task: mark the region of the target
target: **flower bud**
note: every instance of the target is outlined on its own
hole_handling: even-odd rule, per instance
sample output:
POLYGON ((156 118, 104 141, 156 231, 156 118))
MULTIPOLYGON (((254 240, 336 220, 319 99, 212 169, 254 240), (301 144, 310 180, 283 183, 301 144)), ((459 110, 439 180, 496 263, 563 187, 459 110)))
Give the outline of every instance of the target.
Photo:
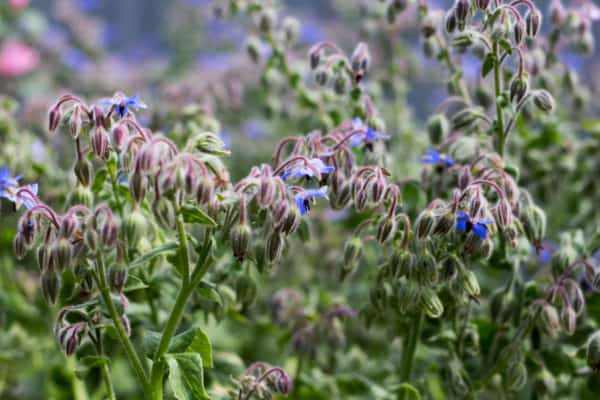
POLYGON ((555 107, 555 103, 553 98, 551 94, 547 91, 542 89, 534 91, 533 97, 533 101, 537 108, 544 112, 548 113, 553 111, 555 107))
POLYGON ((92 148, 94 153, 97 157, 102 159, 106 159, 108 150, 108 140, 107 135, 104 129, 100 126, 96 126, 92 135, 92 148))
POLYGON ((464 269, 464 265, 462 263, 459 258, 453 255, 449 255, 440 262, 440 270, 441 280, 444 282, 452 282, 458 277, 458 273, 464 269))
POLYGON ((82 186, 87 187, 89 186, 91 180, 92 168, 91 164, 87 158, 83 157, 77 160, 74 167, 74 171, 78 181, 82 186))
POLYGON ((396 230, 396 225, 397 227, 396 221, 394 217, 387 216, 386 218, 382 219, 378 226, 376 238, 382 244, 394 237, 396 230))
POLYGON ((464 25, 469 13, 470 9, 470 1, 468 0, 457 0, 454 7, 456 17, 459 23, 464 25))
POLYGON ((242 274, 237 277, 235 285, 236 295, 237 300, 245 306, 247 306, 253 303, 257 295, 257 285, 255 281, 250 276, 246 274, 242 274))
POLYGON ((568 335, 572 335, 575 333, 577 316, 573 307, 569 306, 563 306, 560 317, 561 322, 564 330, 568 335))
POLYGON ((56 268, 58 272, 62 272, 71 266, 73 258, 73 247, 67 238, 58 238, 54 243, 51 248, 51 255, 53 262, 53 264, 56 268))
POLYGON ((90 250, 90 251, 94 252, 98 249, 99 241, 99 236, 95 229, 89 228, 87 228, 84 233, 84 241, 86 245, 90 250))
POLYGON ((320 62, 320 52, 319 48, 315 46, 309 51, 310 66, 312 70, 315 70, 318 66, 320 62))
POLYGON ((422 240, 428 237, 432 232, 434 227, 435 221, 435 216, 432 210, 426 209, 420 214, 415 223, 414 231, 417 239, 422 240))
POLYGON ((555 28, 560 28, 565 22, 567 18, 567 14, 561 0, 551 0, 549 13, 551 21, 555 28))
POLYGON ((246 49, 249 56, 252 62, 257 63, 260 61, 260 52, 261 44, 258 38, 252 36, 248 38, 246 45, 246 49))
POLYGON ((51 265, 51 251, 49 245, 43 244, 38 247, 37 252, 37 258, 38 266, 42 272, 52 268, 51 265))
POLYGON ((50 270, 46 270, 41 275, 41 287, 43 296, 47 304, 51 306, 55 304, 57 299, 60 292, 60 288, 61 284, 58 274, 50 270))
POLYGON ((286 40, 289 44, 293 44, 297 42, 299 37, 301 28, 299 21, 295 18, 289 16, 284 18, 282 25, 286 40))
POLYGON ((546 215, 542 209, 534 205, 525 208, 521 214, 521 220, 525 233, 525 235, 530 242, 535 245, 539 245, 544 237, 546 232, 546 215))
POLYGON ((478 117, 478 113, 476 112, 474 108, 466 108, 453 115, 451 120, 452 130, 468 129, 474 126, 477 121, 478 117))
POLYGON ((54 106, 49 112, 49 123, 48 127, 50 132, 53 133, 58 127, 61 121, 62 117, 62 112, 59 106, 54 106))
POLYGON ((20 260, 24 258, 26 254, 27 248, 26 242, 25 238, 22 233, 18 232, 15 237, 13 245, 14 250, 16 258, 20 260))
POLYGON ((267 8, 260 13, 258 17, 258 26, 261 32, 265 34, 269 34, 273 28, 277 20, 277 14, 273 8, 267 8))
POLYGON ((117 225, 112 221, 106 221, 103 226, 101 232, 101 238, 103 245, 110 248, 114 246, 116 242, 118 234, 117 225))
POLYGON ((517 47, 521 45, 523 41, 525 33, 525 26, 521 19, 513 24, 513 38, 514 42, 517 47))
POLYGON ((388 302, 388 292, 385 285, 377 285, 371 289, 370 294, 370 301, 373 307, 379 312, 383 312, 387 308, 388 302))
POLYGON ((116 266, 111 268, 109 272, 109 279, 110 287, 118 293, 122 293, 123 289, 126 284, 128 276, 128 268, 120 266, 116 266))
POLYGON ((542 17, 540 12, 536 9, 527 13, 525 17, 526 23, 526 32, 528 36, 533 38, 536 37, 539 32, 541 24, 542 17))
POLYGON ((444 22, 445 29, 448 34, 452 34, 456 29, 457 25, 457 20, 456 16, 455 11, 454 9, 450 9, 445 15, 444 22))
POLYGON ((196 199, 199 204, 206 204, 210 203, 213 198, 214 194, 214 185, 212 180, 208 177, 202 177, 198 182, 196 189, 196 199))
POLYGON ((592 334, 588 340, 586 354, 587 364, 592 370, 596 372, 600 371, 600 331, 597 331, 593 334, 592 334))
POLYGON ((362 253, 362 241, 357 237, 353 237, 345 243, 343 256, 343 260, 341 268, 340 279, 343 280, 356 269, 357 265, 362 253))
POLYGON ((148 226, 147 219, 139 210, 133 210, 125 219, 123 225, 124 235, 130 248, 136 246, 140 239, 146 235, 148 230, 148 226))
POLYGON ((123 146, 128 135, 128 131, 126 126, 122 124, 117 124, 112 130, 111 134, 113 147, 120 150, 122 146, 123 146))
POLYGON ((93 196, 91 188, 80 185, 76 185, 76 187, 69 194, 68 200, 68 204, 71 206, 80 204, 88 207, 91 206, 93 196))
POLYGON ((444 114, 438 113, 429 118, 427 125, 427 129, 431 143, 436 145, 441 143, 447 137, 449 130, 449 123, 447 119, 444 114))
POLYGON ((434 228, 432 232, 433 235, 444 236, 452 231, 455 223, 455 218, 454 213, 449 211, 441 215, 436 216, 435 224, 434 228))
POLYGON ((351 66, 354 73, 358 73, 358 72, 362 71, 363 73, 367 71, 370 65, 370 55, 369 50, 366 43, 360 42, 356 47, 351 57, 351 66))
POLYGON ((330 69, 326 66, 319 66, 315 71, 315 82, 320 86, 326 86, 330 76, 330 69))
POLYGON ((417 256, 414 271, 417 281, 424 285, 432 286, 436 285, 439 279, 439 274, 437 268, 437 262, 434 256, 428 251, 422 254, 417 256))
POLYGON ((348 76, 344 73, 337 73, 333 85, 334 90, 337 95, 342 96, 346 94, 348 90, 349 84, 349 80, 348 76))
POLYGON ((67 215, 61 219, 60 223, 59 236, 63 237, 64 238, 69 238, 74 234, 77 227, 77 221, 74 217, 70 215, 67 215))
POLYGON ((130 176, 129 181, 129 190, 134 201, 137 205, 142 201, 145 195, 146 189, 146 182, 147 178, 140 173, 133 172, 130 176))
POLYGON ((161 199, 153 201, 152 206, 152 210, 154 215, 162 227, 166 229, 175 229, 176 217, 175 210, 172 202, 165 198, 161 198, 161 199))
POLYGON ((475 3, 478 9, 483 11, 487 9, 490 3, 490 0, 476 0, 475 3))
POLYGON ((289 211, 287 217, 285 221, 281 227, 281 232, 287 235, 294 233, 298 228, 301 222, 301 216, 299 211, 297 207, 289 207, 289 211))
POLYGON ((476 275, 470 270, 465 270, 463 276, 463 288, 470 296, 474 297, 478 297, 480 294, 480 287, 476 275))
POLYGON ((429 14, 424 18, 422 19, 421 24, 421 32, 425 38, 428 38, 434 35, 436 31, 436 22, 431 14, 429 14))
POLYGON ((71 134, 74 139, 78 138, 80 134, 82 125, 81 106, 77 105, 74 108, 69 120, 69 125, 71 134))
POLYGON ((527 93, 529 88, 529 84, 527 79, 516 76, 513 80, 510 85, 510 101, 516 104, 520 102, 527 93))
POLYGON ((230 236, 231 243, 234 256, 238 261, 242 262, 247 255, 250 247, 251 229, 247 224, 237 224, 231 229, 230 236))
POLYGON ((444 313, 444 308, 442 303, 439 297, 435 291, 430 288, 426 287, 421 289, 420 302, 421 307, 422 311, 426 313, 430 318, 438 318, 444 313))
POLYGON ((291 388, 291 382, 288 376, 284 373, 280 373, 276 383, 277 390, 284 395, 286 395, 290 392, 291 388))
POLYGON ((257 201, 258 205, 262 208, 268 208, 272 204, 275 194, 276 188, 274 180, 271 176, 262 176, 260 181, 259 188, 257 195, 257 201))
POLYGON ((409 280, 399 286, 396 294, 398 306, 401 313, 406 313, 414 310, 420 306, 421 298, 420 299, 421 293, 419 285, 409 280))
POLYGON ((543 304, 541 315, 541 320, 543 324, 547 331, 551 333, 558 332, 560 329, 560 319, 557 311, 555 307, 550 304, 543 304))
POLYGON ((504 381, 507 390, 514 392, 519 391, 523 389, 527 381, 527 370, 525 366, 522 362, 519 362, 515 365, 509 365, 505 372, 504 381))
POLYGON ((509 202, 506 198, 501 198, 498 202, 496 206, 493 210, 494 219, 499 228, 503 229, 508 227, 512 224, 513 220, 512 208, 509 202))
POLYGON ((272 231, 267 237, 265 251, 265 257, 268 262, 272 263, 278 261, 281 257, 285 243, 284 237, 280 232, 276 231, 272 231))

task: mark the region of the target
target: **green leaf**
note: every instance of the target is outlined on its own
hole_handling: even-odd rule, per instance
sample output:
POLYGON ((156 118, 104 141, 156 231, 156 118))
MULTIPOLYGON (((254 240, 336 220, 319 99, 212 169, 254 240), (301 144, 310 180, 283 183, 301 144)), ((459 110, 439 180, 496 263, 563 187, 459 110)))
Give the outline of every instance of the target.
POLYGON ((204 387, 203 377, 202 358, 198 353, 179 353, 177 354, 166 354, 165 359, 169 368, 169 382, 174 395, 179 400, 209 400, 210 398, 204 387))
MULTIPOLYGON (((212 346, 206 333, 200 327, 193 327, 183 332, 178 335, 174 336, 168 349, 168 353, 198 353, 201 357, 203 366, 209 368, 213 368, 212 346)), ((153 359, 158 349, 162 333, 153 331, 149 331, 145 333, 142 342, 142 348, 146 356, 153 359)))
POLYGON ((132 275, 127 279, 127 283, 123 291, 126 293, 148 288, 149 286, 137 276, 132 275))
POLYGON ((104 364, 109 364, 109 358, 105 356, 83 356, 79 361, 75 371, 76 376, 81 379, 85 378, 89 374, 93 368, 102 366, 104 364))
POLYGON ((482 66, 481 74, 484 79, 494 67, 495 63, 495 58, 492 53, 487 53, 484 59, 482 66))
POLYGON ((166 253, 170 253, 177 249, 179 245, 178 242, 168 242, 158 247, 153 249, 147 253, 141 256, 135 260, 129 265, 129 269, 135 268, 148 262, 153 259, 166 253))
POLYGON ((207 282, 202 281, 198 286, 197 292, 204 298, 222 305, 223 302, 220 294, 215 288, 216 286, 207 282))
POLYGON ((98 194, 102 189, 105 182, 106 182, 107 176, 107 170, 103 168, 99 170, 95 173, 92 185, 92 190, 94 194, 98 194))
POLYGON ((180 212, 183 216, 185 222, 190 223, 196 223, 205 225, 209 225, 213 227, 217 226, 216 222, 202 210, 196 206, 191 204, 186 204, 181 207, 180 212))
POLYGON ((508 54, 512 54, 512 46, 510 42, 506 39, 500 39, 498 42, 498 43, 508 54))

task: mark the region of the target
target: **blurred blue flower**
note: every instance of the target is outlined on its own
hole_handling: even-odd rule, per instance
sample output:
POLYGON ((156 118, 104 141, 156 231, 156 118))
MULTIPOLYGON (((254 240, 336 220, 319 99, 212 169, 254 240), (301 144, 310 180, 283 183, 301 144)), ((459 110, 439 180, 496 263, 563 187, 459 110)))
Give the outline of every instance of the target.
POLYGON ((301 215, 306 215, 310 208, 310 201, 315 198, 328 198, 327 193, 327 186, 324 186, 318 189, 307 189, 300 193, 295 196, 296 205, 299 210, 301 215))
MULTIPOLYGON (((294 178, 310 178, 314 176, 314 170, 304 164, 299 164, 289 168, 281 174, 281 178, 285 180, 291 177, 294 178)), ((321 159, 317 158, 313 158, 309 160, 309 162, 313 168, 318 170, 322 174, 327 174, 333 172, 335 168, 333 166, 329 166, 325 165, 321 159)))
POLYGON ((80 10, 86 12, 91 12, 96 11, 100 8, 102 4, 102 0, 78 0, 78 5, 80 10))
POLYGON ((4 197, 4 194, 7 189, 17 187, 19 181, 21 177, 20 175, 13 177, 11 176, 10 171, 8 167, 4 166, 5 167, 0 168, 0 197, 4 197))
POLYGON ((461 211, 457 219, 456 228, 456 232, 468 232, 472 231, 477 236, 482 239, 486 239, 487 235, 487 225, 493 223, 491 220, 483 219, 477 221, 473 221, 471 217, 465 212, 461 211))
POLYGON ((300 33, 299 41, 303 44, 307 44, 311 45, 318 42, 325 40, 326 36, 325 32, 321 28, 320 23, 303 20, 300 33))
POLYGON ((263 120, 256 118, 246 121, 242 126, 242 130, 248 138, 253 139, 257 139, 263 137, 265 134, 266 129, 266 125, 263 120))
MULTIPOLYGON (((5 198, 19 206, 19 204, 23 204, 28 209, 34 206, 34 201, 27 193, 17 199, 16 192, 20 189, 17 182, 21 179, 21 175, 12 177, 7 166, 0 168, 0 198, 5 198)), ((30 184, 25 186, 32 194, 37 195, 38 188, 38 184, 30 184)))
POLYGON ((382 139, 386 139, 387 135, 382 134, 365 125, 361 118, 358 117, 353 120, 352 125, 354 132, 359 131, 367 131, 363 134, 357 134, 353 135, 350 139, 350 143, 351 147, 355 147, 359 146, 363 144, 372 144, 375 140, 382 139))
POLYGON ((428 149, 423 157, 422 155, 421 162, 424 164, 429 164, 439 166, 451 167, 454 163, 453 159, 450 157, 440 153, 432 149, 428 149))
POLYGON ((35 139, 31 146, 32 155, 32 159, 37 162, 40 163, 44 161, 46 157, 46 149, 43 142, 39 139, 35 139))
POLYGON ((558 245, 552 241, 546 240, 543 240, 540 247, 532 246, 532 251, 537 253, 539 259, 541 264, 546 264, 551 260, 552 256, 558 249, 558 245))
POLYGON ((71 47, 65 51, 63 59, 66 65, 75 70, 80 71, 88 65, 90 61, 89 57, 81 50, 74 47, 71 47))
POLYGON ((463 76, 469 81, 478 79, 481 73, 481 59, 469 53, 465 53, 461 58, 461 62, 463 71, 463 76))
POLYGON ((114 106, 116 111, 122 119, 128 113, 130 108, 137 110, 146 108, 146 104, 141 101, 138 95, 135 95, 128 98, 124 96, 118 95, 110 99, 101 100, 100 105, 108 108, 114 106))

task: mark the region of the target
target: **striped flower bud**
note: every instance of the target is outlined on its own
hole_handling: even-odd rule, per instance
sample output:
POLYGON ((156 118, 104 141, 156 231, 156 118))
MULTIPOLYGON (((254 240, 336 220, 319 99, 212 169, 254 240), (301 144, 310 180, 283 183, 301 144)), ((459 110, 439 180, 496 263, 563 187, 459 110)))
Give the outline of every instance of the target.
POLYGON ((504 382, 507 390, 514 392, 522 390, 527 382, 527 370, 525 366, 522 362, 519 362, 514 365, 508 365, 505 371, 504 382))
POLYGON ((287 235, 292 234, 297 230, 301 222, 301 215, 297 207, 290 207, 286 218, 285 223, 282 224, 281 229, 282 233, 287 235))
POLYGON ((210 203, 213 198, 214 194, 214 187, 213 180, 208 177, 203 177, 199 179, 196 189, 196 199, 199 204, 206 204, 210 203))
POLYGON ((555 107, 554 99, 550 93, 546 90, 541 89, 534 91, 533 97, 533 101, 537 108, 544 112, 548 113, 553 111, 555 107))
POLYGON ((417 239, 422 240, 428 237, 432 233, 435 223, 435 216, 432 210, 426 209, 419 215, 415 223, 414 231, 417 239))
POLYGON ((523 77, 516 76, 512 81, 510 85, 510 101, 516 104, 520 102, 524 98, 527 93, 529 88, 529 84, 527 79, 523 77))
POLYGON ((13 244, 13 247, 16 258, 19 260, 23 259, 25 256, 27 251, 27 247, 26 245, 24 235, 19 232, 18 232, 15 237, 13 244))
POLYGON ((130 175, 129 182, 129 190, 134 201, 137 205, 142 201, 145 195, 146 189, 146 184, 147 178, 140 173, 134 172, 130 175))
POLYGON ((162 227, 166 229, 175 229, 176 221, 176 216, 174 207, 172 202, 167 199, 163 197, 163 198, 153 201, 152 206, 152 210, 154 215, 162 227))
POLYGON ((318 66, 320 62, 320 56, 321 58, 320 51, 318 45, 312 48, 311 48, 309 52, 310 66, 312 70, 315 70, 318 66))
POLYGON ((513 38, 515 46, 519 46, 522 44, 525 34, 526 27, 522 20, 519 20, 514 23, 513 28, 513 38))
POLYGON ((277 231, 272 231, 267 237, 265 249, 265 257, 268 262, 273 263, 279 260, 281 257, 285 243, 284 235, 277 231))
POLYGON ((512 208, 509 202, 506 198, 501 198, 493 209, 493 215, 496 222, 499 228, 503 229, 508 227, 512 224, 513 220, 512 208))
POLYGON ((82 123, 81 106, 77 105, 73 108, 72 114, 69 119, 69 126, 71 135, 75 139, 79 137, 81 131, 82 123))
POLYGON ((242 274, 237 277, 235 284, 236 298, 239 302, 245 306, 247 306, 253 303, 257 295, 258 289, 256 282, 253 278, 246 274, 242 274))
POLYGON ((60 288, 61 284, 58 274, 50 270, 46 270, 41 275, 41 288, 43 296, 47 304, 51 306, 55 304, 57 299, 60 292, 60 288))
POLYGON ((386 286, 382 285, 377 285, 371 289, 370 294, 370 301, 372 306, 379 312, 384 312, 388 305, 388 300, 389 294, 386 286))
POLYGON ((268 208, 273 202, 275 195, 276 190, 276 186, 274 181, 269 172, 264 171, 260 178, 259 189, 257 195, 257 201, 258 205, 262 208, 268 208))
POLYGON ((480 296, 480 287, 476 276, 471 270, 465 270, 463 276, 463 282, 462 280, 464 290, 471 296, 476 297, 480 296))
POLYGON ((436 285, 439 279, 439 275, 437 267, 437 262, 434 256, 428 251, 427 251, 422 254, 417 256, 414 271, 416 280, 422 284, 432 286, 436 285))
POLYGON ((315 79, 315 82, 320 86, 326 86, 329 80, 330 76, 330 69, 326 66, 319 66, 315 71, 314 75, 315 79))
POLYGON ((49 123, 48 128, 51 133, 53 133, 58 127, 61 121, 62 117, 62 112, 59 106, 54 106, 49 112, 49 123))
POLYGON ((483 11, 488 9, 490 2, 490 0, 475 0, 475 3, 478 9, 483 11))
POLYGON ((104 224, 100 232, 103 245, 109 248, 113 247, 115 244, 117 239, 118 233, 117 225, 112 221, 107 220, 104 224))
POLYGON ((559 332, 561 325, 559 316, 557 311, 555 307, 547 303, 542 306, 541 319, 542 322, 547 331, 551 333, 559 332))
POLYGON ((435 291, 430 288, 426 287, 421 289, 420 299, 420 303, 422 311, 426 313, 430 318, 438 318, 444 313, 444 308, 442 303, 439 297, 435 291))
POLYGON ((383 244, 389 240, 394 237, 396 230, 397 225, 394 217, 387 216, 386 218, 382 219, 378 226, 377 231, 376 237, 379 243, 383 244))
POLYGON ((50 246, 49 246, 45 244, 42 244, 38 247, 37 252, 37 261, 40 271, 45 271, 49 269, 51 269, 50 260, 51 262, 51 255, 50 246))
POLYGON ((445 29, 448 34, 452 34, 456 30, 458 22, 456 16, 455 10, 454 9, 450 9, 445 15, 444 22, 445 29))
POLYGON ((123 124, 118 124, 112 129, 111 133, 111 137, 113 146, 117 149, 121 149, 125 142, 128 136, 128 132, 127 127, 123 124))
POLYGON ((124 236, 126 239, 129 246, 132 247, 136 246, 140 239, 146 235, 148 230, 148 224, 147 219, 140 210, 133 210, 125 219, 123 223, 124 236))
POLYGON ((542 209, 534 205, 527 207, 521 212, 521 220, 525 233, 525 235, 530 242, 536 245, 539 245, 544 237, 546 232, 546 214, 542 209))
POLYGON ((353 237, 345 243, 343 255, 343 259, 341 267, 340 279, 343 280, 349 275, 354 272, 357 266, 362 253, 362 249, 363 245, 361 239, 357 237, 353 237))
POLYGON ((464 25, 469 14, 470 9, 471 5, 469 0, 457 0, 454 6, 455 12, 456 17, 459 23, 464 25))
POLYGON ((526 32, 528 36, 533 38, 536 37, 539 32, 542 20, 542 16, 540 12, 536 9, 528 11, 525 17, 526 25, 526 32))
POLYGON ((108 140, 106 132, 101 126, 96 126, 92 135, 92 148, 94 153, 98 158, 102 159, 106 159, 108 152, 108 140))
POLYGON ((567 335, 572 335, 575 333, 577 316, 573 307, 569 306, 563 306, 561 312, 560 318, 563 329, 567 335))
POLYGON ((71 266, 73 259, 73 247, 67 238, 58 238, 53 244, 51 248, 51 256, 53 260, 53 264, 58 272, 62 272, 71 266))
POLYGON ((80 184, 85 187, 89 186, 91 180, 92 170, 92 166, 88 159, 83 157, 77 160, 74 166, 74 172, 77 179, 80 184))
POLYGON ((594 371, 596 372, 600 371, 600 331, 597 331, 593 334, 592 334, 588 340, 586 352, 586 357, 588 366, 594 371))
POLYGON ((250 248, 251 228, 246 224, 238 223, 231 229, 230 236, 231 243, 234 257, 239 261, 242 262, 248 254, 250 248))
POLYGON ((109 279, 110 287, 118 293, 122 293, 123 289, 126 284, 128 276, 128 268, 121 266, 116 266, 111 268, 109 272, 109 279))
POLYGON ((429 118, 427 122, 427 129, 430 140, 432 144, 440 144, 447 136, 449 132, 449 123, 447 119, 444 114, 438 113, 429 118))

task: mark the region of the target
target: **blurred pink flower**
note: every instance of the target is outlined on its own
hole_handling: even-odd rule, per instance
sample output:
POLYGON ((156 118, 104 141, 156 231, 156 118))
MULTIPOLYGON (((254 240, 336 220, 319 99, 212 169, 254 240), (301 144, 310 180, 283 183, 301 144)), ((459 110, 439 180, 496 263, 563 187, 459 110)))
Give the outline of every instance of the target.
POLYGON ((9 40, 2 45, 0 49, 0 76, 9 77, 17 77, 31 72, 39 63, 39 54, 37 50, 18 41, 14 40, 9 40))
POLYGON ((8 3, 10 8, 14 9, 15 10, 19 10, 24 8, 28 6, 29 4, 29 0, 9 0, 8 3))

